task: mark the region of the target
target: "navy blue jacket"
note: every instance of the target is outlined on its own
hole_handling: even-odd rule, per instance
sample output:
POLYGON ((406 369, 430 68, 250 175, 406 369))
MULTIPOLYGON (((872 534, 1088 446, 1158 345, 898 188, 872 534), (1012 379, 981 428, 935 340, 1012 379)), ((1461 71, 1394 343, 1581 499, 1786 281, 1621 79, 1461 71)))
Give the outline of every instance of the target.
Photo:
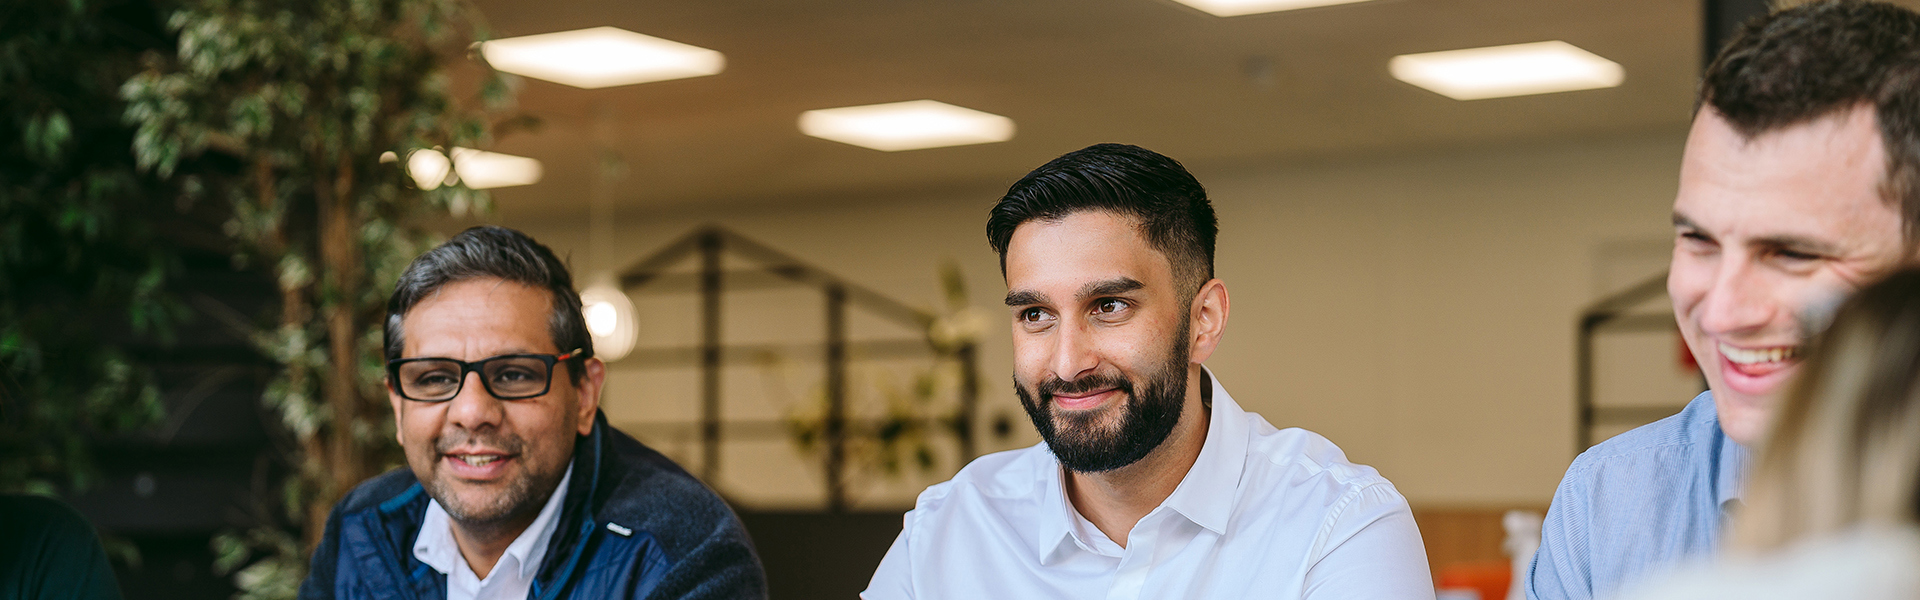
MULTIPOLYGON (((576 438, 572 477, 558 524, 531 588, 530 600, 550 600, 558 598, 705 599, 766 598, 765 576, 749 537, 737 517, 717 495, 664 456, 608 425, 604 415, 598 415, 590 435, 576 438)), ((411 552, 430 499, 410 469, 401 467, 359 485, 333 509, 298 597, 302 600, 394 599, 439 600, 446 598, 446 576, 418 560, 411 552)))

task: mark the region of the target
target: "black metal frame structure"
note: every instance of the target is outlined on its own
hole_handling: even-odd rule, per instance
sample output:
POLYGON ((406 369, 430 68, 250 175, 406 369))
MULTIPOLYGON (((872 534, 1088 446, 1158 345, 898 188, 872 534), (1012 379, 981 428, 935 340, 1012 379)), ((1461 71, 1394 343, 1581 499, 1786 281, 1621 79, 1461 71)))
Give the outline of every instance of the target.
POLYGON ((769 351, 792 355, 819 355, 823 362, 828 405, 824 425, 825 466, 828 510, 843 513, 848 507, 845 477, 847 440, 854 422, 847 414, 847 367, 853 356, 870 357, 926 356, 956 360, 961 369, 956 415, 942 423, 955 438, 963 462, 976 456, 974 422, 978 406, 977 347, 969 341, 943 352, 928 338, 849 342, 847 312, 851 306, 923 333, 936 321, 936 316, 844 279, 770 247, 720 227, 708 225, 698 229, 623 270, 618 281, 626 294, 696 293, 700 298, 700 343, 692 348, 637 349, 614 364, 657 366, 697 366, 701 374, 701 416, 697 424, 702 450, 701 477, 710 483, 718 480, 722 436, 725 432, 756 437, 784 437, 788 434, 783 422, 723 421, 721 373, 725 364, 748 361, 769 351), (768 345, 722 343, 722 295, 729 291, 806 287, 818 289, 825 299, 824 343, 768 345), (757 264, 754 268, 725 270, 722 258, 729 253, 757 264), (698 258, 698 271, 690 273, 666 270, 690 258, 698 258))
POLYGON ((1670 311, 1656 313, 1634 312, 1633 307, 1665 294, 1667 274, 1663 272, 1623 291, 1600 300, 1583 310, 1578 322, 1576 341, 1576 405, 1577 425, 1574 450, 1577 455, 1593 445, 1593 431, 1596 425, 1605 422, 1650 422, 1674 414, 1680 407, 1598 407, 1595 400, 1595 338, 1602 333, 1676 331, 1676 321, 1670 311))

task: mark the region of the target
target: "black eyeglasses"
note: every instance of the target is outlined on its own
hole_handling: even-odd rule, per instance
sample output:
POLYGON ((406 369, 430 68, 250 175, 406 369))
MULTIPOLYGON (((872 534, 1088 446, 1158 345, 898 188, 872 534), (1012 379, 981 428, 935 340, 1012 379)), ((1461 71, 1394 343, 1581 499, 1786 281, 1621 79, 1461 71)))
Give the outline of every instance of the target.
POLYGON ((481 382, 488 393, 501 400, 525 399, 544 395, 550 390, 553 367, 558 362, 584 356, 580 348, 564 354, 513 354, 496 356, 472 362, 448 358, 412 358, 391 360, 387 364, 389 380, 393 388, 405 399, 428 402, 449 401, 461 392, 467 373, 480 372, 481 382))

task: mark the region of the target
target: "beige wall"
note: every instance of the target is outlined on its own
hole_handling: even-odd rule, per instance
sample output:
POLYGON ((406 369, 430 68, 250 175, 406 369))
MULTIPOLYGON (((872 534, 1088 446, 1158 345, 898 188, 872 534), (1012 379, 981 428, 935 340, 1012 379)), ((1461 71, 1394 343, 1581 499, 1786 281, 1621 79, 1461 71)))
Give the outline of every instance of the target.
MULTIPOLYGON (((1583 305, 1642 272, 1657 273, 1680 155, 1681 131, 1657 135, 1324 161, 1279 161, 1263 166, 1194 168, 1211 193, 1222 224, 1216 267, 1234 302, 1227 336, 1209 365, 1241 403, 1281 427, 1305 427, 1333 439, 1354 460, 1378 467, 1416 504, 1545 504, 1573 453, 1574 318, 1583 305)), ((505 219, 571 257, 582 279, 645 255, 700 223, 717 222, 902 300, 932 307, 939 297, 935 268, 942 260, 957 259, 972 286, 972 301, 997 319, 987 333, 981 370, 989 412, 1012 414, 1017 438, 999 446, 1025 445, 1034 439, 1006 383, 1010 360, 998 298, 1005 292, 983 234, 985 211, 1017 173, 1008 173, 1005 182, 879 199, 799 205, 766 203, 708 210, 622 211, 610 259, 590 256, 585 217, 505 219)), ((803 506, 818 498, 817 471, 778 439, 729 448, 722 488, 745 504, 803 506)), ((617 369, 607 406, 616 423, 693 418, 696 397, 690 374, 617 369)), ((729 335, 798 340, 819 330, 811 297, 775 295, 740 302, 776 307, 729 321, 729 335)), ((690 301, 642 299, 643 344, 673 345, 692 342, 690 301)), ((741 400, 731 414, 778 418, 782 406, 763 397, 805 394, 806 380, 773 394, 764 373, 730 373, 729 393, 758 394, 762 401, 741 400)), ((864 506, 905 505, 924 484, 946 478, 943 472, 896 481, 868 477, 857 495, 864 506)), ((515 216, 538 202, 538 187, 501 195, 515 216)), ((681 461, 693 460, 686 440, 652 440, 681 461)))

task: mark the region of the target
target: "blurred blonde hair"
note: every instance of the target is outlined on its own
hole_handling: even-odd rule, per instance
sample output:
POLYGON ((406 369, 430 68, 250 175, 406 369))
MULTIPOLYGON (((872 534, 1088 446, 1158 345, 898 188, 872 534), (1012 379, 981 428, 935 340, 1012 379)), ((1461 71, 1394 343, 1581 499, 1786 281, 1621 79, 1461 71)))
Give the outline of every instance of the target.
POLYGON ((1809 345, 1810 352, 1798 377, 1778 406, 1750 477, 1744 506, 1735 516, 1729 540, 1731 548, 1752 552, 1779 548, 1799 540, 1837 533, 1863 524, 1912 525, 1920 521, 1920 367, 1920 270, 1902 270, 1860 291, 1840 307, 1831 326, 1809 345))

